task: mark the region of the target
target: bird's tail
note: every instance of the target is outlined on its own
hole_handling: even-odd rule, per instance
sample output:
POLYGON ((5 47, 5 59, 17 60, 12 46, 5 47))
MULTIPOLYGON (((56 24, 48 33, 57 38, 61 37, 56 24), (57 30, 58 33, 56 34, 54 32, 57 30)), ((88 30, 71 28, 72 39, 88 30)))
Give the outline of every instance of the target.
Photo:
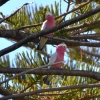
POLYGON ((48 85, 52 85, 51 84, 50 80, 52 79, 52 75, 45 75, 43 78, 43 80, 44 84, 48 85))
POLYGON ((37 50, 42 50, 46 43, 48 39, 49 38, 41 37, 40 41, 37 47, 37 50))

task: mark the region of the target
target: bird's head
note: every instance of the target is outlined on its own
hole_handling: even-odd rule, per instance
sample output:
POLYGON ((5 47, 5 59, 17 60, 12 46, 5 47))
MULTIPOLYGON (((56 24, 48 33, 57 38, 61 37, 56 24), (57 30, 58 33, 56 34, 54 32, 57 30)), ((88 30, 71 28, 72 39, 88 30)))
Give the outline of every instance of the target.
POLYGON ((55 17, 51 14, 53 13, 47 12, 45 16, 47 18, 45 19, 53 17, 53 18, 55 17))
POLYGON ((65 52, 67 47, 65 43, 63 43, 59 44, 56 48, 56 51, 59 52, 64 53, 65 52))

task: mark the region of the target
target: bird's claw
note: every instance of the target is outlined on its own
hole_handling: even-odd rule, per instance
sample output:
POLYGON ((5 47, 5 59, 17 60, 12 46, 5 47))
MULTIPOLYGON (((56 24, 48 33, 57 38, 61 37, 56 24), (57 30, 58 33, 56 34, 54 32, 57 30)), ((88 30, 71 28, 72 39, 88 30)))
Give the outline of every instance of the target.
POLYGON ((49 85, 51 84, 49 80, 48 81, 48 76, 47 75, 43 77, 43 80, 44 84, 49 85))

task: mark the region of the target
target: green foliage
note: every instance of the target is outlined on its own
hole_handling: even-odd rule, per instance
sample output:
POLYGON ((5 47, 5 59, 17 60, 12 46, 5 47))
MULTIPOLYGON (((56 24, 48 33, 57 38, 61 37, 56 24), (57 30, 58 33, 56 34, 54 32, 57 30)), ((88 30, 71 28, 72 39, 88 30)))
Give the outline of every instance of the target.
POLYGON ((7 56, 2 56, 4 57, 0 58, 0 67, 8 67, 9 69, 10 65, 11 62, 10 61, 9 55, 5 55, 7 56))
MULTIPOLYGON (((93 57, 90 56, 86 54, 82 53, 83 52, 76 49, 72 48, 74 49, 70 49, 70 52, 69 50, 68 54, 70 57, 70 58, 75 60, 78 61, 84 62, 89 64, 96 65, 96 64, 93 57), (76 56, 77 56, 77 57, 76 58, 76 56)), ((92 52, 93 52, 93 51, 92 50, 92 52)))
MULTIPOLYGON (((78 4, 84 3, 88 1, 89 0, 69 0, 67 1, 73 2, 77 5, 78 4)), ((98 0, 92 0, 93 2, 100 3, 100 1, 98 0)))

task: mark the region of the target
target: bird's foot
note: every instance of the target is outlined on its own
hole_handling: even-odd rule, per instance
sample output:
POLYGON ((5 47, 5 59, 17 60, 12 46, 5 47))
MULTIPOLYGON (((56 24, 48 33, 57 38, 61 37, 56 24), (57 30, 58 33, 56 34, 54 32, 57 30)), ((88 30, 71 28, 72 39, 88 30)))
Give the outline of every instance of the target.
POLYGON ((50 85, 50 80, 48 80, 48 76, 47 75, 43 77, 43 80, 44 84, 49 85, 50 85))

